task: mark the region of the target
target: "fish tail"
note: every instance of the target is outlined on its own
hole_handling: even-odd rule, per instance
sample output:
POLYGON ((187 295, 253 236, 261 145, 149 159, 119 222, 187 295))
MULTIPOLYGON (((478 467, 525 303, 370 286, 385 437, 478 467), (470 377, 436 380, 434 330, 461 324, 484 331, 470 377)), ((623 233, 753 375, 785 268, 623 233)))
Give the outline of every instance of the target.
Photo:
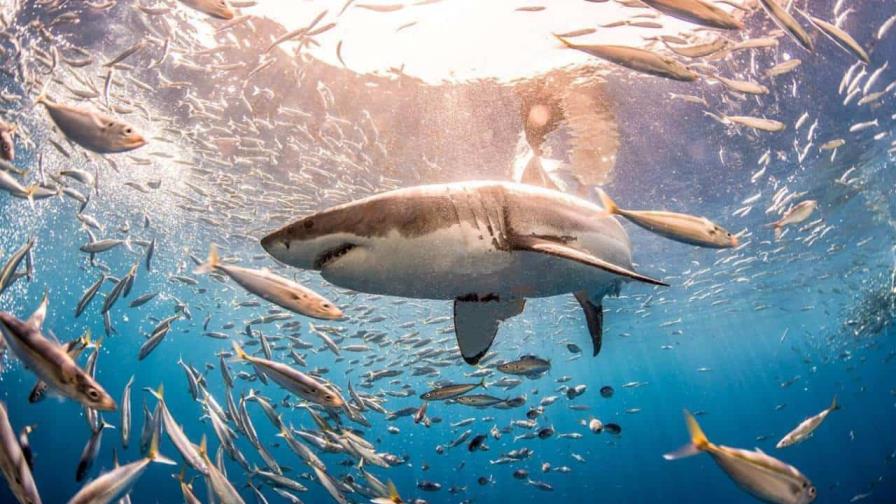
POLYGON ((92 344, 92 333, 88 327, 82 335, 80 339, 80 343, 84 349, 88 347, 92 344))
POLYGON ((574 44, 565 38, 557 34, 553 34, 556 39, 563 45, 559 46, 562 48, 574 48, 574 44))
POLYGON ((33 210, 35 207, 34 199, 34 195, 39 188, 39 184, 35 183, 30 184, 25 190, 24 194, 30 205, 33 210))
POLYGON ((838 402, 837 400, 837 396, 835 395, 832 400, 831 406, 829 408, 830 411, 835 411, 841 409, 841 407, 838 402))
POLYGON ((52 79, 47 79, 40 91, 37 97, 35 97, 34 102, 35 105, 40 104, 48 105, 50 102, 47 96, 47 88, 51 80, 52 79))
POLYGON ((203 434, 198 450, 201 457, 208 461, 207 442, 207 438, 205 434, 203 434))
POLYGON ((663 458, 667 460, 675 460, 695 455, 702 451, 704 451, 710 447, 710 442, 702 430, 695 417, 689 412, 686 409, 684 413, 686 423, 691 439, 690 443, 673 452, 664 454, 663 458))
POLYGON ((600 200, 601 204, 608 213, 617 215, 620 213, 620 209, 613 199, 601 188, 596 188, 596 191, 600 200))
POLYGON ((720 123, 724 125, 730 125, 729 121, 725 119, 725 118, 708 111, 704 111, 704 114, 710 117, 720 123))
POLYGON ((483 377, 480 382, 479 385, 481 388, 486 389, 487 389, 487 384, 485 378, 486 377, 483 377))
POLYGON ((388 491, 389 493, 388 497, 391 501, 395 503, 399 503, 403 502, 400 497, 396 487, 394 483, 390 480, 387 484, 388 491))
POLYGON ((212 271, 219 265, 220 261, 218 252, 217 247, 213 242, 210 246, 207 261, 197 267, 194 271, 197 274, 203 274, 208 273, 212 271))
POLYGON ((232 341, 232 344, 235 352, 239 358, 245 360, 249 360, 249 356, 236 341, 232 341))
POLYGON ((154 462, 171 465, 177 465, 176 462, 166 457, 159 452, 159 435, 158 430, 154 429, 150 444, 146 456, 149 459, 154 462))
POLYGON ((153 389, 149 387, 145 387, 144 390, 148 392, 154 396, 154 397, 160 401, 162 401, 164 397, 164 387, 161 382, 157 389, 153 389))

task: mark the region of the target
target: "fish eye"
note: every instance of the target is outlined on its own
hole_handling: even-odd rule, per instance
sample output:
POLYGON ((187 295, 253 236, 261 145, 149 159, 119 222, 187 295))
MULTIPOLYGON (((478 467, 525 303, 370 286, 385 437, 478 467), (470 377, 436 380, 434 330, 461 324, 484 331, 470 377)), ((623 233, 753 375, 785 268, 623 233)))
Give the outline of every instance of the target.
POLYGON ((97 401, 100 399, 100 395, 98 391, 95 389, 90 388, 92 389, 88 389, 86 393, 91 400, 97 401))
POLYGON ((133 130, 131 127, 127 127, 124 129, 124 133, 129 135, 132 134, 133 130))
POLYGON ((321 304, 322 308, 327 309, 333 308, 331 307, 333 306, 329 303, 326 302, 321 304))

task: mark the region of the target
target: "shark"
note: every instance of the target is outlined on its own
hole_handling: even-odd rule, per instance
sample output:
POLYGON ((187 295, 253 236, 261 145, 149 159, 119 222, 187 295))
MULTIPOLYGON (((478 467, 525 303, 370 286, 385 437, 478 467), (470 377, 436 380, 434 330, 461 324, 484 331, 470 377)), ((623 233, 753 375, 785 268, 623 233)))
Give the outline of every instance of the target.
POLYGON ((622 284, 634 281, 663 287, 669 284, 634 271, 631 244, 621 224, 606 210, 582 198, 547 188, 505 181, 476 181, 416 186, 389 191, 333 207, 300 218, 262 237, 261 246, 277 261, 293 267, 319 271, 323 279, 339 287, 367 293, 412 298, 454 301, 454 328, 461 355, 467 363, 475 366, 490 349, 502 322, 523 312, 526 299, 573 294, 583 310, 595 356, 601 350, 603 326, 603 298, 619 294, 622 284))

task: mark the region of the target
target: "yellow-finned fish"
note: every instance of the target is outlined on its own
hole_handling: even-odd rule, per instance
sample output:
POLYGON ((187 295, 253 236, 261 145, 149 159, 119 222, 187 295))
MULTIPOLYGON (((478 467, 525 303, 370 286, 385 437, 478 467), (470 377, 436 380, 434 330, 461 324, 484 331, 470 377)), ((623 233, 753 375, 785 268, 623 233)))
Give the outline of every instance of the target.
POLYGON ((584 45, 571 42, 558 35, 554 36, 565 46, 639 72, 680 81, 693 81, 699 78, 697 74, 681 63, 672 58, 650 51, 634 47, 615 45, 584 45))
POLYGON ((345 407, 345 401, 335 387, 321 379, 317 379, 281 363, 274 361, 248 355, 234 340, 233 345, 236 356, 241 359, 247 361, 253 365, 259 373, 264 374, 285 389, 311 402, 333 409, 340 409, 345 407))
POLYGON ((10 423, 7 409, 5 403, 0 402, 0 470, 8 483, 8 487, 13 496, 21 503, 36 504, 41 504, 41 500, 27 460, 17 437, 10 423))
POLYGON ((115 411, 116 403, 97 381, 77 365, 63 346, 43 336, 41 328, 47 312, 48 300, 46 295, 40 306, 27 321, 23 321, 6 312, 0 313, 0 332, 11 350, 37 377, 44 381, 55 391, 66 397, 76 400, 85 406, 98 411, 115 411))
POLYGON ((807 219, 814 211, 819 203, 815 200, 805 200, 792 207, 777 221, 768 225, 774 228, 775 238, 776 240, 780 239, 784 227, 791 224, 797 224, 807 219))
POLYGON ((759 0, 763 8, 778 27, 785 31, 796 41, 807 50, 811 52, 814 51, 814 45, 812 40, 804 29, 788 11, 778 4, 776 0, 759 0))
POLYGON ((830 413, 840 409, 835 395, 830 406, 819 413, 805 420, 787 434, 776 444, 776 448, 783 448, 800 443, 811 437, 813 433, 824 421, 830 413))
POLYGON ((223 264, 220 260, 216 246, 212 244, 206 261, 195 270, 198 275, 214 271, 219 271, 224 273, 248 291, 266 300, 296 313, 324 320, 335 320, 343 317, 343 312, 333 303, 317 293, 294 282, 264 270, 255 270, 227 264, 223 264))
POLYGON ((643 0, 644 3, 657 10, 670 16, 700 25, 715 28, 733 30, 739 30, 744 28, 743 23, 712 3, 701 0, 643 0))
POLYGON ((141 147, 147 144, 146 139, 129 124, 92 109, 72 106, 51 101, 42 93, 35 101, 44 105, 54 123, 67 138, 90 151, 103 154, 127 152, 141 147))
POLYGON ((177 463, 161 455, 158 449, 158 432, 154 432, 150 446, 145 457, 141 459, 123 466, 119 466, 101 475, 87 484, 69 500, 68 504, 107 504, 127 494, 152 462, 174 465, 177 463))
POLYGON ((647 230, 678 242, 709 248, 729 248, 738 246, 738 238, 725 229, 703 217, 698 217, 690 215, 663 211, 635 211, 620 209, 616 203, 602 190, 598 189, 599 196, 604 207, 610 214, 622 216, 631 222, 647 230))
POLYGON ((712 456, 716 463, 738 486, 758 499, 775 504, 808 504, 816 499, 816 489, 808 479, 796 468, 766 454, 759 450, 751 451, 714 444, 708 440, 693 415, 685 410, 685 419, 692 441, 677 451, 663 455, 666 460, 674 460, 705 452, 712 456))

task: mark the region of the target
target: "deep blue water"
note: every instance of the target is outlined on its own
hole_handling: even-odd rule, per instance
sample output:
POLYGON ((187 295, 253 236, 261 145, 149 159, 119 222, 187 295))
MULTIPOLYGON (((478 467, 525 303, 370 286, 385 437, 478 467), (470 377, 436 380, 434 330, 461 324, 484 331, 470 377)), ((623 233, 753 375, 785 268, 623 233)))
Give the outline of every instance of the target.
MULTIPOLYGON (((430 403, 428 414, 443 420, 427 428, 406 417, 391 421, 372 411, 364 413, 373 425, 360 431, 378 450, 407 458, 405 463, 388 469, 367 468, 383 481, 392 480, 406 502, 418 497, 434 503, 567 500, 610 502, 751 502, 706 455, 668 463, 661 456, 687 441, 681 410, 695 411, 710 440, 733 447, 758 448, 798 468, 818 487, 818 502, 845 502, 862 493, 866 502, 896 502, 896 328, 890 323, 896 314, 868 301, 875 294, 893 303, 895 166, 887 149, 892 141, 893 92, 873 107, 842 106, 836 87, 853 58, 818 36, 815 55, 803 54, 799 73, 779 79, 770 95, 725 108, 720 91, 623 74, 606 86, 616 103, 621 143, 615 178, 606 189, 629 207, 676 210, 709 217, 742 235, 743 247, 721 252, 666 241, 625 222, 640 270, 669 281, 670 289, 627 284, 620 297, 606 300, 603 352, 591 359, 585 322, 572 296, 530 300, 523 315, 503 324, 492 349, 500 360, 531 353, 552 360, 551 372, 505 392, 493 386, 487 391, 500 397, 526 395, 526 406, 512 410, 476 409, 456 404, 430 403), (561 433, 580 433, 581 439, 513 440, 524 428, 485 441, 490 450, 470 453, 464 443, 440 455, 435 451, 469 428, 475 436, 524 418, 527 410, 551 394, 559 397, 537 421, 561 433), (789 130, 779 134, 734 133, 704 117, 701 107, 666 100, 669 91, 705 95, 714 109, 786 119, 789 130), (777 243, 765 225, 778 217, 765 213, 776 191, 785 186, 820 202, 810 230, 795 226, 777 243), (815 147, 802 163, 795 158, 792 126, 804 111, 811 114, 799 137, 818 119, 816 146, 839 136, 848 140, 835 161, 815 147), (810 440, 778 451, 774 443, 801 421, 827 407, 834 395, 841 404, 810 440), (593 417, 622 426, 621 435, 593 434, 581 423, 593 417), (503 453, 524 447, 534 450, 529 459, 506 465, 491 464, 503 453), (884 321, 880 330, 854 335, 852 321, 873 315, 884 321), (511 477, 520 468, 554 487, 548 494, 511 477), (564 375, 588 390, 572 401, 557 390, 564 375), (877 118, 881 124, 871 132, 849 134, 849 125, 877 118), (764 177, 750 181, 766 148, 773 154, 764 177), (746 197, 762 194, 746 217, 732 216, 746 197), (424 480, 442 483, 439 492, 424 492, 415 485, 424 480), (577 360, 565 345, 574 342, 585 351, 577 360), (833 227, 816 241, 805 239, 825 225, 833 227), (448 424, 473 416, 474 424, 453 429, 448 424), (613 398, 601 398, 599 388, 614 386, 613 398), (849 184, 835 181, 853 166, 849 184), (544 463, 572 471, 541 471, 544 463), (588 411, 572 411, 570 404, 588 404, 588 411)), ((211 241, 221 243, 246 266, 277 268, 256 242, 238 235, 260 236, 291 218, 275 202, 290 197, 289 165, 263 166, 273 185, 244 165, 214 168, 214 177, 156 158, 152 170, 125 156, 115 156, 119 173, 103 162, 63 159, 45 143, 49 135, 45 114, 25 110, 20 119, 31 126, 35 148, 21 147, 16 165, 34 169, 42 151, 47 174, 74 164, 98 170, 100 183, 87 211, 106 227, 102 237, 125 237, 118 228, 127 222, 134 239, 157 240, 152 272, 140 269, 130 297, 112 308, 114 335, 104 337, 96 378, 116 398, 133 375, 131 447, 122 450, 118 429, 106 431, 91 477, 111 468, 113 447, 122 462, 138 459, 143 404, 156 405, 142 389, 164 384, 170 410, 195 444, 206 434, 213 454, 219 445, 199 403, 191 399, 179 358, 205 374, 209 392, 223 405, 225 392, 216 353, 230 349, 230 342, 203 337, 203 322, 241 342, 246 321, 265 314, 273 305, 239 308, 236 303, 253 299, 237 285, 194 275, 190 255, 203 258, 211 241), (137 361, 137 350, 157 321, 174 313, 175 297, 188 306, 193 319, 175 321, 168 336, 146 360, 137 361), (238 188, 249 202, 235 212, 251 220, 231 219, 220 205, 224 188, 238 188), (147 181, 160 177, 163 189, 144 195, 124 185, 129 180, 147 181), (141 308, 126 308, 134 297, 157 290, 163 294, 141 308), (183 208, 191 203, 176 192, 208 206, 205 214, 183 208), (170 279, 173 274, 196 277, 195 287, 170 279), (184 181, 208 189, 207 196, 190 190, 184 181)), ((451 315, 451 302, 398 299, 350 293, 326 283, 315 273, 276 269, 334 300, 349 315, 346 321, 320 323, 345 328, 343 345, 362 342, 350 337, 360 330, 386 332, 385 340, 368 353, 333 355, 307 328, 311 320, 299 315, 301 338, 316 345, 304 354, 309 368, 328 368, 324 377, 343 389, 371 370, 402 369, 405 373, 359 390, 376 394, 408 387, 415 392, 405 399, 384 395, 389 412, 417 405, 433 379, 470 382, 474 368, 455 360, 435 377, 410 376, 416 362, 400 338, 415 330, 453 350, 455 341, 445 324, 423 325, 424 319, 451 315)), ((34 235, 34 281, 22 279, 0 297, 0 308, 25 319, 48 290, 51 305, 44 329, 67 341, 89 328, 96 336, 104 335, 100 295, 83 316, 74 319, 74 306, 100 273, 77 248, 87 241, 73 200, 56 198, 29 203, 2 193, 0 197, 0 246, 4 257, 34 235)), ((79 489, 74 470, 90 432, 78 403, 49 398, 34 406, 26 401, 35 377, 6 355, 0 391, 15 429, 34 424, 35 478, 45 503, 65 502, 79 489)), ((896 32, 872 45, 873 31, 896 10, 891 2, 862 0, 844 27, 872 50, 869 73, 896 55, 896 32)), ((310 488, 298 497, 310 504, 332 500, 280 439, 259 407, 247 404, 258 435, 289 475, 310 488)), ((179 503, 178 468, 153 464, 133 489, 132 503, 179 503)), ((295 192, 313 195, 308 211, 365 195, 330 186, 315 191, 301 185, 295 192)), ((98 256, 113 276, 122 276, 143 250, 135 245, 135 254, 121 247, 98 256)), ((233 399, 254 389, 278 405, 286 393, 275 385, 237 379, 233 399)), ((320 454, 332 475, 362 480, 343 454, 320 454)), ((279 407, 285 422, 297 428, 316 428, 305 410, 279 407)), ((229 478, 252 502, 243 468, 227 458, 229 478)), ((243 437, 236 443, 253 464, 264 464, 243 437)), ((757 37, 771 26, 759 13, 749 26, 757 37)), ((4 66, 3 87, 25 93, 4 66)), ((172 116, 164 100, 146 98, 146 105, 172 116)), ((882 72, 877 89, 896 80, 896 68, 882 72)), ((81 42, 97 47, 110 42, 90 32, 81 42)), ((254 327, 269 336, 278 334, 280 322, 254 327)), ((446 173, 439 181, 479 178, 474 174, 446 173)), ((793 42, 783 37, 778 52, 799 52, 793 42)), ((811 5, 817 15, 832 12, 829 1, 811 5)), ((757 55, 760 68, 770 66, 774 51, 757 55)), ((740 54, 724 64, 749 66, 750 57, 740 54)), ((409 174, 387 174, 408 186, 416 182, 409 174)), ((163 441, 162 453, 181 460, 169 441, 163 441)), ((15 502, 5 485, 0 484, 0 502, 15 502)), ((204 483, 197 477, 193 487, 206 503, 204 483)), ((269 502, 281 502, 276 494, 262 487, 269 502)), ((118 412, 102 417, 118 428, 118 412)), ((232 372, 253 370, 234 360, 232 372)), ((167 152, 188 157, 169 142, 167 152)), ((428 139, 416 139, 425 154, 428 139)))

